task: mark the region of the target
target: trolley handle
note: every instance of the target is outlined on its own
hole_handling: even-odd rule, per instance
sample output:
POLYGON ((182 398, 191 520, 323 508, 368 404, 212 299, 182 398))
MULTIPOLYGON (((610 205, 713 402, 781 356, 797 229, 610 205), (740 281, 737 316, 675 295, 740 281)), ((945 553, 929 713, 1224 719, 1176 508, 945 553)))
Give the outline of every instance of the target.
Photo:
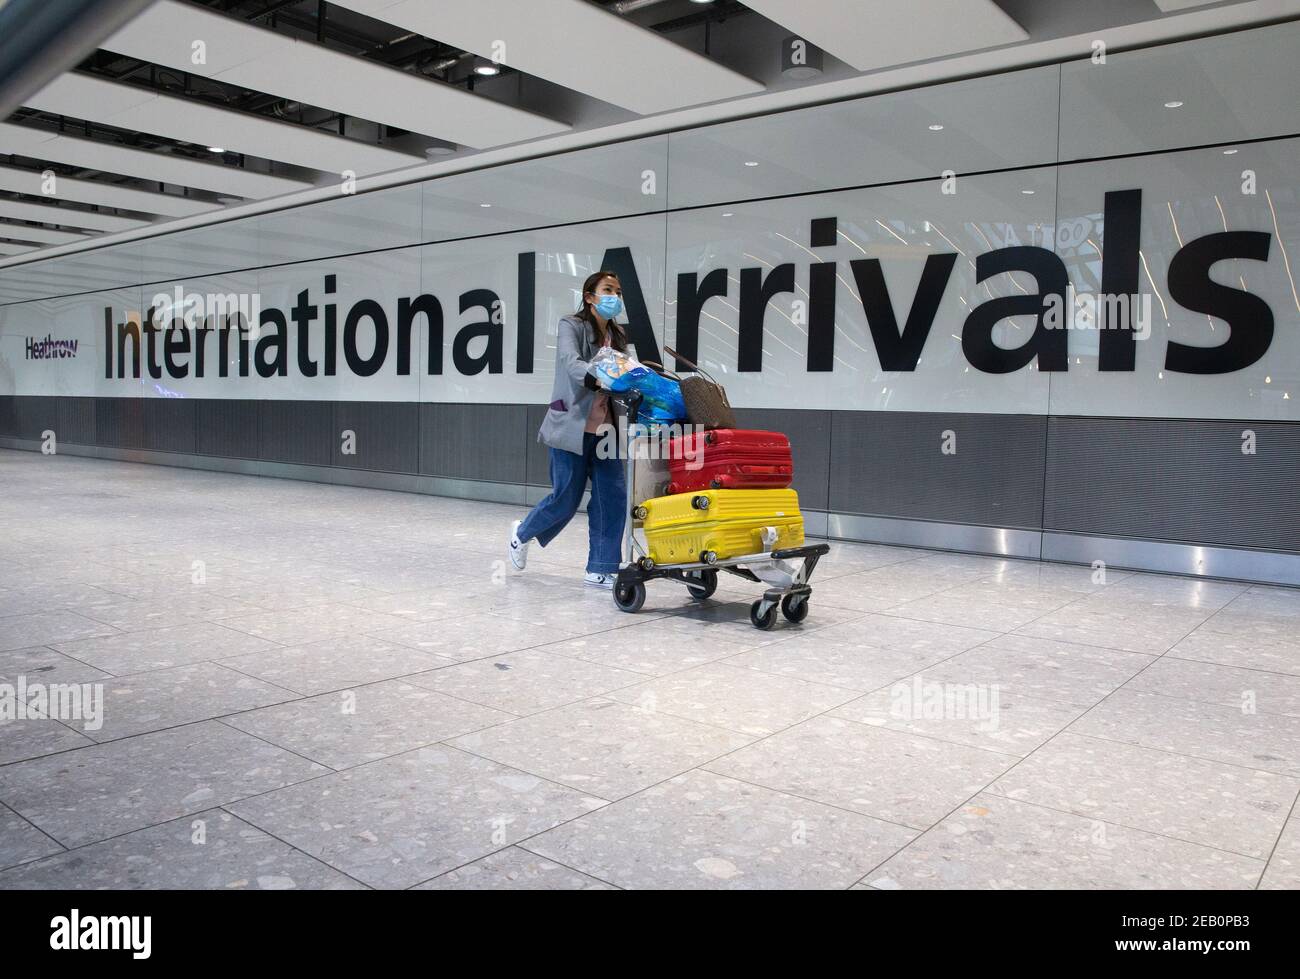
POLYGON ((639 415, 639 409, 643 399, 643 393, 635 388, 622 392, 609 392, 610 399, 622 405, 627 409, 629 427, 637 423, 639 415))

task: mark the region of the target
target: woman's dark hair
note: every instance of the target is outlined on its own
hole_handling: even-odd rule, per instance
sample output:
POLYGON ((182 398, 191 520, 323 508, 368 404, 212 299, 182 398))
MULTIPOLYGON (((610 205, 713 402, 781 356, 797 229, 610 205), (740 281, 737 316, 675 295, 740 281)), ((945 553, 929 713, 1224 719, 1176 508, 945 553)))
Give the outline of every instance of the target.
MULTIPOLYGON (((610 278, 617 282, 619 281, 617 274, 606 269, 591 274, 585 281, 582 288, 581 305, 574 315, 591 325, 594 341, 598 347, 604 345, 605 338, 603 330, 586 298, 587 294, 594 294, 604 279, 610 278)), ((627 350, 627 337, 621 325, 612 319, 607 321, 611 332, 610 345, 622 352, 627 350)))

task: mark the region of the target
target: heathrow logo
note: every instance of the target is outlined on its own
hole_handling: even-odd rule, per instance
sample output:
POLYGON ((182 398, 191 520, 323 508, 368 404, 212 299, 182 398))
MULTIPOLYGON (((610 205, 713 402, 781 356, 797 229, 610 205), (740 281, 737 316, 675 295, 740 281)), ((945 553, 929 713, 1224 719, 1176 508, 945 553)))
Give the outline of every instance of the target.
MULTIPOLYGON (((443 298, 430 293, 400 297, 394 307, 366 297, 343 309, 336 305, 337 275, 328 274, 319 293, 304 287, 289 310, 267 307, 254 316, 225 302, 225 314, 195 318, 193 302, 160 295, 144 317, 134 314, 115 324, 112 306, 104 308, 104 377, 110 379, 141 378, 142 366, 151 379, 215 376, 302 377, 373 376, 390 364, 401 377, 421 368, 413 363, 413 333, 427 329, 425 374, 444 374, 444 336, 450 332, 443 298), (313 353, 312 336, 321 337, 320 353, 313 353), (289 321, 295 323, 296 341, 290 339, 289 321)), ((1010 374, 1033 364, 1044 373, 1069 371, 1071 335, 1084 325, 1097 332, 1097 369, 1102 372, 1134 372, 1138 342, 1150 336, 1150 297, 1141 294, 1141 189, 1106 193, 1100 294, 1075 294, 1064 262, 1052 249, 1017 244, 988 251, 973 258, 977 284, 1004 273, 1028 273, 1038 290, 991 298, 967 312, 958 339, 967 363, 986 374, 1010 374), (1032 316, 1036 323, 1024 344, 1008 349, 993 340, 998 324, 1011 316, 1032 316)), ((676 282, 676 346, 685 360, 697 360, 701 317, 709 299, 731 300, 732 282, 738 283, 736 372, 763 371, 765 313, 776 296, 806 291, 806 371, 830 372, 835 360, 837 287, 848 265, 882 371, 916 371, 959 256, 955 251, 928 253, 911 300, 892 294, 879 258, 810 262, 804 277, 793 263, 679 273, 676 282), (901 327, 894 308, 907 308, 901 327)), ((1246 368, 1266 355, 1274 333, 1271 306, 1257 295, 1216 282, 1210 275, 1215 263, 1235 259, 1268 261, 1272 235, 1261 231, 1223 231, 1187 241, 1171 259, 1167 275, 1169 296, 1180 307, 1224 321, 1229 326, 1218 345, 1205 347, 1169 340, 1163 354, 1164 371, 1201 375, 1226 374, 1246 368)), ((450 303, 467 322, 453 329, 451 366, 461 377, 504 372, 505 302, 492 288, 470 288, 450 303)), ((630 337, 640 360, 663 363, 630 247, 607 248, 600 266, 620 276, 630 337)), ((536 253, 518 253, 515 373, 534 372, 536 253)), ((836 217, 811 220, 808 252, 836 244, 836 217)))
POLYGON ((48 335, 44 338, 27 337, 25 344, 25 358, 29 360, 56 359, 62 359, 76 357, 79 341, 75 339, 68 340, 62 339, 55 339, 52 335, 48 335))

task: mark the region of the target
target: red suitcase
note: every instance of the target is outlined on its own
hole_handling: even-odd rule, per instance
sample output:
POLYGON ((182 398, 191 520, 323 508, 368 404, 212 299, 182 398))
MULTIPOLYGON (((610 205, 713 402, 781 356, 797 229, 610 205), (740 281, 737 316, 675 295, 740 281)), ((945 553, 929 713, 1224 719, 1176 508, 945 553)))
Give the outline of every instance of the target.
POLYGON ((736 429, 716 429, 668 440, 668 462, 670 478, 667 493, 672 494, 707 489, 782 489, 790 486, 793 470, 791 450, 788 438, 780 432, 736 429))

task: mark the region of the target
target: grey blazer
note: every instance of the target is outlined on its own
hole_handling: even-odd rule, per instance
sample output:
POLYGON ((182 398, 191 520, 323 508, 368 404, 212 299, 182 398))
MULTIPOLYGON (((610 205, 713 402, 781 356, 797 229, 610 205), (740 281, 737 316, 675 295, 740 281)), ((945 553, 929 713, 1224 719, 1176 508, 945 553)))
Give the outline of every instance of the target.
MULTIPOLYGON (((557 328, 555 373, 550 404, 537 436, 539 441, 552 448, 582 455, 586 424, 596 392, 585 385, 590 360, 597 350, 591 325, 574 315, 561 317, 557 328)), ((623 414, 621 406, 610 402, 616 415, 623 414)), ((614 328, 622 331, 624 327, 614 322, 614 328)))

